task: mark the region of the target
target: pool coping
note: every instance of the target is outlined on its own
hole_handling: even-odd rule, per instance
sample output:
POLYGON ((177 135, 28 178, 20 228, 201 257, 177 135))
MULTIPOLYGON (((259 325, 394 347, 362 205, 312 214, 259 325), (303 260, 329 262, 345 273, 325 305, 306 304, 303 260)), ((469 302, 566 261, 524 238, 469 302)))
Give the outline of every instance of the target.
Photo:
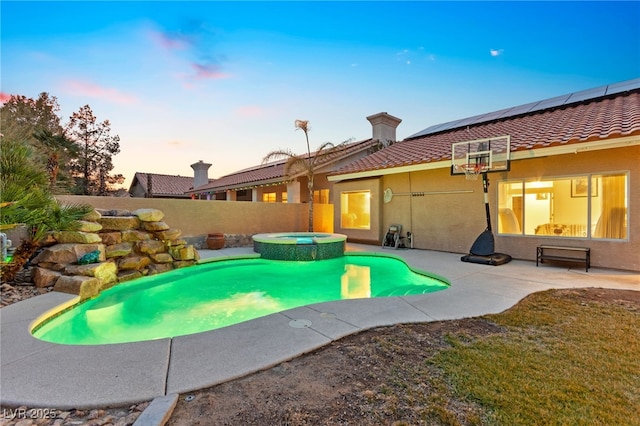
MULTIPOLYGON (((29 327, 36 318, 59 304, 72 300, 76 296, 55 292, 47 293, 0 309, 0 403, 5 406, 45 407, 63 409, 120 406, 151 400, 160 396, 183 393, 215 385, 265 369, 319 348, 341 337, 374 327, 403 323, 448 320, 502 312, 530 293, 553 288, 595 287, 640 290, 640 273, 591 268, 589 272, 557 266, 536 267, 533 262, 515 260, 506 265, 492 266, 460 262, 460 254, 417 250, 386 250, 376 246, 348 244, 348 251, 384 252, 400 257, 413 268, 445 277, 452 283, 451 288, 431 294, 373 299, 360 299, 321 303, 289 310, 221 329, 190 335, 152 341, 96 346, 66 346, 41 341, 30 336, 29 327)), ((251 254, 251 248, 200 251, 203 258, 251 254)))
POLYGON ((346 242, 347 236, 343 234, 315 232, 296 232, 286 233, 265 233, 253 235, 252 238, 254 242, 271 243, 285 245, 311 244, 305 241, 301 242, 297 239, 308 240, 312 240, 314 244, 324 244, 340 242, 346 242))

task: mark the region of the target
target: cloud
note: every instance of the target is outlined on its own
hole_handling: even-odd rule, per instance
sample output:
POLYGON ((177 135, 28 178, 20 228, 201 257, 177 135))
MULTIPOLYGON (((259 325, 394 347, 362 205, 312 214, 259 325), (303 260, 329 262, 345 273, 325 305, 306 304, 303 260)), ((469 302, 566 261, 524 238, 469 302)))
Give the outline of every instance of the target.
POLYGON ((175 28, 171 30, 161 29, 153 29, 149 31, 150 37, 157 46, 177 59, 179 63, 189 67, 193 72, 184 72, 175 74, 177 78, 184 81, 187 87, 193 87, 192 82, 200 80, 212 80, 232 77, 227 73, 223 72, 222 65, 225 59, 224 55, 214 50, 213 46, 216 42, 216 31, 207 22, 197 19, 187 19, 175 28))
POLYGON ((193 63, 191 65, 195 72, 194 78, 201 80, 204 79, 218 79, 227 78, 231 76, 220 71, 218 66, 214 64, 203 64, 193 63))
POLYGON ((0 92, 0 103, 4 103, 8 101, 10 98, 12 96, 3 92, 0 92))
POLYGON ((63 89, 72 94, 102 99, 119 104, 132 104, 138 101, 135 96, 124 93, 116 89, 103 87, 93 83, 84 81, 74 81, 70 80, 63 83, 63 89))
POLYGON ((412 65, 414 62, 418 64, 422 63, 425 59, 428 61, 432 62, 436 60, 436 56, 434 54, 426 52, 424 46, 420 46, 414 50, 404 49, 396 53, 395 57, 397 61, 401 62, 407 65, 412 65))
POLYGON ((492 57, 495 57, 503 55, 504 49, 490 49, 490 53, 492 57))
POLYGON ((405 63, 407 65, 411 65, 411 59, 407 57, 412 53, 407 49, 403 49, 403 50, 397 53, 396 54, 396 59, 401 62, 405 63))
POLYGON ((192 42, 183 36, 161 31, 152 30, 150 32, 150 36, 154 43, 164 50, 183 50, 189 48, 192 44, 192 42))

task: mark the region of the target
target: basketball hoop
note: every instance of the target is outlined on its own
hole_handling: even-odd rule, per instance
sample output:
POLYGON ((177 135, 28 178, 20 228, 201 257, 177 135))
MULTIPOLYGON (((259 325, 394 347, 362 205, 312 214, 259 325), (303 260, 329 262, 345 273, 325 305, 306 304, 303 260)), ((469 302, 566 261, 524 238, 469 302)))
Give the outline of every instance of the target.
POLYGON ((485 164, 480 163, 478 164, 458 164, 454 165, 456 171, 460 172, 460 171, 464 172, 465 176, 467 180, 477 180, 481 172, 488 170, 485 164))

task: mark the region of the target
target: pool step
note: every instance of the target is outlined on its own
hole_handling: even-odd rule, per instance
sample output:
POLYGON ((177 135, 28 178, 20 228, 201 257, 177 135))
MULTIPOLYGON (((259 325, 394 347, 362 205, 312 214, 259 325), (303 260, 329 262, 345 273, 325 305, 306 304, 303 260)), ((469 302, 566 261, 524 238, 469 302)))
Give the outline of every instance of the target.
POLYGON ((402 296, 422 294, 430 292, 429 289, 425 289, 425 291, 421 292, 415 292, 417 286, 413 285, 407 285, 403 286, 397 287, 382 291, 374 295, 374 297, 385 297, 402 296))

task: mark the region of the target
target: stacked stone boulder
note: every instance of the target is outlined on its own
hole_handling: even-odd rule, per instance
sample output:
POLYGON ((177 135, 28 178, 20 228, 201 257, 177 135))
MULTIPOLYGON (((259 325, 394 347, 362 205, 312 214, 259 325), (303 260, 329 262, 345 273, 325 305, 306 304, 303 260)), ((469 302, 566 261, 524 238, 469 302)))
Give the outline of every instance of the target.
POLYGON ((33 272, 33 281, 36 287, 51 287, 57 291, 77 294, 83 299, 94 297, 101 291, 119 283, 148 275, 152 275, 195 264, 199 258, 197 250, 181 238, 181 231, 170 227, 163 221, 164 213, 156 209, 139 209, 131 212, 123 210, 102 210, 96 209, 82 220, 78 229, 74 231, 63 231, 52 234, 54 244, 45 248, 30 262, 35 265, 33 272), (79 260, 89 253, 97 254, 97 262, 80 265, 79 260))

